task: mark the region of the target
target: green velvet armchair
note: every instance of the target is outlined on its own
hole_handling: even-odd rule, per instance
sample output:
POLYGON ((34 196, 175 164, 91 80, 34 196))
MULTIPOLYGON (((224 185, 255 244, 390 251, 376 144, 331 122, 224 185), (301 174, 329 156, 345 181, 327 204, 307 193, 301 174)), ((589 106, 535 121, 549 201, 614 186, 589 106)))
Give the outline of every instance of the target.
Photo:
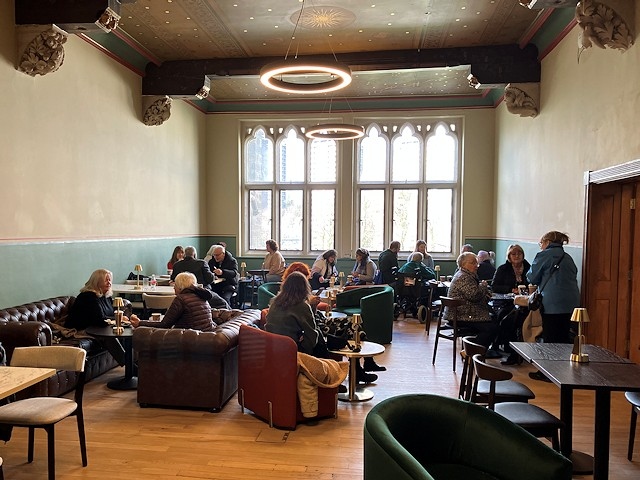
POLYGON ((263 309, 268 308, 270 300, 280 291, 281 282, 268 282, 262 284, 258 287, 257 296, 257 309, 263 309))
POLYGON ((370 341, 382 344, 387 344, 392 342, 394 299, 394 290, 390 287, 386 285, 380 285, 378 286, 365 286, 343 291, 336 296, 336 305, 335 310, 350 315, 357 313, 361 314, 363 323, 363 328, 366 334, 366 339, 370 341))
POLYGON ((570 461, 516 425, 487 408, 461 400, 433 395, 419 394, 409 394, 390 398, 373 407, 366 417, 364 431, 364 480, 406 480, 410 479, 439 480, 570 480, 572 476, 572 465, 570 461))

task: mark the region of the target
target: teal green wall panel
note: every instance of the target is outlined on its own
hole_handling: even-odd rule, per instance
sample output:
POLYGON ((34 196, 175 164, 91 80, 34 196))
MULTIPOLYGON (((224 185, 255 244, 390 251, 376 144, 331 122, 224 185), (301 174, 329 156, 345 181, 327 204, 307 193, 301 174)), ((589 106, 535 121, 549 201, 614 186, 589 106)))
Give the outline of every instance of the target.
POLYGON ((194 245, 198 247, 203 239, 196 237, 171 238, 154 238, 114 240, 79 241, 37 243, 7 244, 0 245, 0 254, 5 260, 4 273, 0 278, 0 309, 46 298, 62 295, 76 295, 94 270, 105 267, 114 273, 114 283, 122 283, 137 263, 143 265, 143 274, 165 274, 167 261, 176 245, 194 245))

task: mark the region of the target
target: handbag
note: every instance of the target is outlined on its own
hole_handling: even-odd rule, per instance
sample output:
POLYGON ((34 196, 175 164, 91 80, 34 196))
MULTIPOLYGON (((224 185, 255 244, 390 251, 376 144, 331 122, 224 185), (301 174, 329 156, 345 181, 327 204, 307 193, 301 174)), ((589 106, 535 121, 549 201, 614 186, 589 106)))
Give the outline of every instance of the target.
POLYGON ((566 254, 565 251, 557 263, 553 265, 552 270, 549 276, 543 285, 530 294, 528 298, 528 307, 530 311, 535 311, 539 310, 542 306, 543 296, 542 292, 550 279, 557 270, 559 270, 559 266, 566 254))
POLYGON ((522 326, 522 337, 524 342, 530 342, 528 343, 536 342, 537 337, 541 335, 543 330, 542 325, 542 316, 538 310, 532 310, 525 319, 522 326))

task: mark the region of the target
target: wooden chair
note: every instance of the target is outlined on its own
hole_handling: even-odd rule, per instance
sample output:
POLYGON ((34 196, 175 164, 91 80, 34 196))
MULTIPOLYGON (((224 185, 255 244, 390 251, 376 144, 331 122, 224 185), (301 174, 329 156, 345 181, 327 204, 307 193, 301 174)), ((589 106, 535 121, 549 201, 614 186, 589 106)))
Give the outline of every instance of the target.
POLYGON ((166 311, 172 303, 175 298, 175 295, 156 295, 152 294, 142 293, 143 309, 144 310, 143 317, 148 319, 151 313, 166 313, 166 311))
POLYGON ((453 371, 456 371, 457 340, 470 333, 467 329, 462 328, 457 326, 457 307, 461 305, 464 301, 448 297, 440 297, 441 305, 436 326, 436 336, 434 344, 434 349, 433 353, 432 364, 435 364, 438 344, 440 338, 452 341, 453 343, 453 371), (443 313, 445 308, 448 308, 452 314, 451 318, 447 324, 443 324, 443 313))
MULTIPOLYGON (((490 383, 486 380, 480 380, 475 373, 473 362, 473 356, 479 354, 483 360, 487 350, 485 346, 473 342, 473 337, 465 337, 462 339, 463 347, 461 354, 463 358, 463 370, 460 382, 459 398, 465 400, 475 403, 484 404, 488 403, 488 397, 490 393, 490 383)), ((495 399, 496 403, 507 402, 522 402, 526 403, 530 400, 535 398, 535 395, 530 388, 523 384, 514 380, 505 380, 496 382, 495 393, 495 399)))
POLYGON ((628 460, 632 461, 636 428, 638 413, 640 413, 640 392, 625 392, 625 397, 631 405, 631 414, 630 427, 628 449, 628 460))
POLYGON ((28 367, 40 367, 54 368, 58 370, 74 371, 79 374, 73 399, 58 397, 38 397, 24 399, 0 406, 0 424, 17 427, 25 427, 29 429, 28 440, 28 462, 32 463, 34 452, 34 432, 36 428, 42 428, 47 432, 48 444, 48 480, 55 480, 55 441, 54 428, 56 423, 70 416, 76 416, 82 461, 82 466, 87 467, 87 455, 82 404, 85 376, 84 372, 86 355, 86 350, 77 347, 65 346, 36 346, 16 348, 13 353, 11 366, 28 367))
POLYGON ((538 438, 543 437, 551 439, 553 449, 560 452, 559 435, 559 430, 564 427, 563 422, 545 410, 533 404, 518 402, 508 402, 496 403, 496 386, 497 382, 508 380, 512 378, 511 372, 484 362, 480 354, 475 354, 473 358, 476 374, 480 379, 489 381, 490 386, 488 400, 488 408, 508 419, 538 438))

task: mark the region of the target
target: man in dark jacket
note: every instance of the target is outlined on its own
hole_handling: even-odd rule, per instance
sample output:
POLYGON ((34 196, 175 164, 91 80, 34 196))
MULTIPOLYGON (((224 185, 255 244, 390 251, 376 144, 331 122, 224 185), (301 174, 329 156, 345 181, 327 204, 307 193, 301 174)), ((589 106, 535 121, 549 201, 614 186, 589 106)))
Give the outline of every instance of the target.
POLYGON ((229 303, 231 303, 231 298, 237 287, 239 276, 237 260, 228 252, 223 245, 216 245, 213 250, 213 256, 209 262, 208 266, 216 277, 216 281, 212 284, 212 290, 222 297, 229 303))
POLYGON ((396 274, 398 270, 398 252, 400 251, 401 245, 399 241, 392 241, 389 246, 389 248, 380 254, 378 264, 380 272, 381 271, 384 283, 394 286, 396 279, 396 274))
POLYGON ((197 259, 197 252, 194 246, 186 246, 185 251, 184 258, 174 264, 173 270, 171 276, 171 281, 175 281, 177 275, 184 272, 188 272, 194 274, 196 278, 196 283, 207 287, 213 282, 214 278, 213 274, 210 269, 208 264, 203 260, 197 259))

